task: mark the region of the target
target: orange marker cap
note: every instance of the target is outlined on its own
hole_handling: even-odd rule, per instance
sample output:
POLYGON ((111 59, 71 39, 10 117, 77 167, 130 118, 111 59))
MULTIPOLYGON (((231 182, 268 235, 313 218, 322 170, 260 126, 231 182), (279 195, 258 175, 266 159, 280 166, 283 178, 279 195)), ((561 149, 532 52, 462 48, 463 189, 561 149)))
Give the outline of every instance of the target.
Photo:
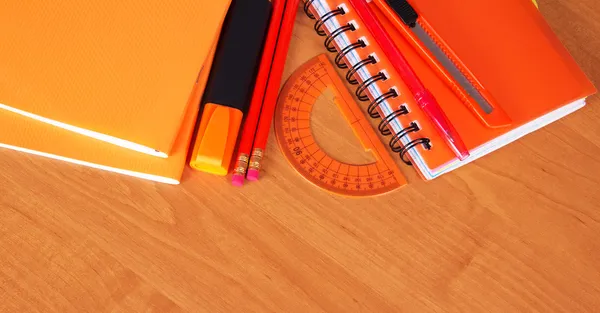
POLYGON ((201 171, 223 176, 227 175, 229 170, 230 164, 236 144, 239 130, 243 117, 243 113, 237 109, 216 104, 208 103, 205 106, 194 147, 190 162, 190 166, 195 169, 201 171))

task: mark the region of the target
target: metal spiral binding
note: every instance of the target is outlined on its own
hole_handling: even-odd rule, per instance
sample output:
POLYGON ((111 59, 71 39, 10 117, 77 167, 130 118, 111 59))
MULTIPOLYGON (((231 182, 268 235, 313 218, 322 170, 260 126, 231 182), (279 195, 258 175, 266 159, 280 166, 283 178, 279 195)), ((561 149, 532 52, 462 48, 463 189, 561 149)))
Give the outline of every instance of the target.
POLYGON ((401 143, 401 139, 406 136, 410 133, 412 132, 416 132, 420 130, 420 128, 416 122, 411 122, 409 126, 403 129, 394 135, 392 139, 390 140, 389 145, 392 151, 397 153, 401 152, 403 148, 404 147, 399 144, 401 143))
POLYGON ((379 73, 369 78, 359 85, 355 93, 358 99, 362 101, 369 101, 369 97, 368 96, 365 92, 370 86, 378 81, 382 81, 387 79, 386 75, 382 72, 379 72, 379 73))
POLYGON ((336 37, 347 31, 354 31, 356 30, 355 26, 351 23, 349 23, 337 29, 329 35, 327 37, 325 41, 324 40, 324 44, 326 48, 329 52, 335 52, 337 51, 336 47, 332 45, 336 37))
POLYGON ((317 20, 317 21, 314 26, 314 28, 318 35, 322 36, 326 36, 326 32, 327 31, 323 30, 323 27, 327 21, 336 16, 345 14, 345 12, 343 8, 338 8, 336 9, 331 11, 327 13, 317 20))
POLYGON ((343 48, 338 52, 335 58, 335 63, 340 69, 344 69, 348 68, 347 64, 343 60, 346 55, 353 50, 366 47, 366 45, 363 40, 358 40, 358 41, 343 48))
MULTIPOLYGON (((350 22, 332 31, 328 36, 324 26, 330 19, 338 15, 344 15, 346 12, 341 6, 323 15, 317 19, 315 15, 309 10, 316 0, 303 0, 304 4, 303 8, 306 15, 311 19, 316 20, 314 28, 318 35, 323 36, 327 36, 324 43, 327 50, 331 52, 337 52, 335 59, 335 63, 339 68, 344 69, 349 67, 344 61, 345 56, 352 51, 356 49, 363 48, 367 46, 364 41, 360 40, 347 46, 336 49, 334 43, 336 38, 342 34, 349 31, 355 31, 356 27, 350 22)), ((431 150, 431 140, 428 138, 419 138, 412 140, 402 147, 401 140, 410 134, 419 132, 420 128, 417 123, 412 122, 409 126, 396 133, 390 140, 389 145, 392 151, 399 154, 402 161, 409 165, 413 165, 407 157, 408 152, 420 145, 427 150, 431 150)), ((375 57, 371 55, 355 64, 346 74, 346 79, 350 84, 357 85, 356 95, 359 100, 364 101, 370 100, 366 93, 369 87, 378 81, 382 81, 388 79, 384 73, 380 72, 365 80, 361 83, 354 77, 358 71, 364 67, 378 63, 375 57)), ((392 88, 387 92, 382 94, 372 101, 370 103, 367 110, 370 117, 375 118, 381 118, 381 114, 378 110, 379 106, 388 100, 398 97, 398 92, 392 88)), ((378 127, 379 131, 385 136, 393 135, 388 125, 400 116, 410 114, 408 109, 404 104, 396 110, 383 118, 378 127)))
POLYGON ((396 110, 388 115, 384 118, 383 118, 378 127, 379 130, 382 135, 387 136, 391 135, 392 134, 389 128, 388 127, 390 123, 400 116, 408 114, 409 112, 406 106, 402 105, 398 110, 396 110))
POLYGON ((373 56, 369 55, 367 58, 357 63, 350 69, 346 75, 346 79, 350 84, 355 85, 359 83, 358 80, 353 76, 363 67, 372 64, 376 64, 377 60, 373 56))
POLYGON ((368 105, 367 111, 370 117, 374 118, 375 119, 382 117, 381 116, 377 110, 377 109, 382 103, 388 99, 398 97, 398 95, 395 89, 391 88, 388 92, 384 93, 374 100, 368 105))
POLYGON ((412 149, 416 148, 417 146, 422 145, 426 150, 430 150, 431 148, 431 140, 428 138, 418 138, 414 140, 405 145, 401 151, 399 152, 401 160, 406 164, 408 165, 412 165, 412 162, 408 159, 406 158, 406 154, 412 149))
POLYGON ((310 7, 315 0, 304 0, 304 11, 307 16, 311 19, 316 19, 316 18, 310 11, 310 7))

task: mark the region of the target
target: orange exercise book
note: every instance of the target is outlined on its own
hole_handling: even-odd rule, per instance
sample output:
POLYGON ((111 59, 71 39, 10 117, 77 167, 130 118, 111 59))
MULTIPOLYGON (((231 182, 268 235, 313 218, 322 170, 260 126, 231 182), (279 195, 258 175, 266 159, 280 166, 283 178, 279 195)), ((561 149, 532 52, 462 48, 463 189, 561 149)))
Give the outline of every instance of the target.
POLYGON ((482 1, 478 0, 410 0, 409 2, 443 42, 445 46, 479 82, 508 116, 511 122, 508 126, 490 126, 485 120, 487 116, 480 117, 468 108, 440 77, 425 55, 415 43, 405 25, 396 18, 385 0, 373 0, 370 6, 426 86, 432 92, 470 150, 471 157, 464 161, 459 161, 430 124, 428 119, 409 98, 409 107, 414 108, 408 118, 399 118, 404 126, 414 120, 420 122, 422 130, 416 136, 430 138, 433 144, 430 151, 420 146, 410 152, 410 157, 418 172, 426 179, 432 179, 466 164, 555 121, 583 107, 586 98, 596 92, 595 88, 551 29, 531 0, 482 1))
MULTIPOLYGON (((216 40, 231 0, 180 0, 176 1, 150 0, 121 1, 117 0, 88 1, 66 0, 39 0, 33 1, 1 0, 0 8, 0 104, 2 119, 13 114, 19 115, 31 123, 45 123, 61 129, 50 132, 71 132, 94 138, 90 144, 103 142, 153 156, 168 157, 176 153, 180 130, 188 115, 188 99, 194 88, 196 80, 216 40)), ((31 125, 30 129, 44 127, 31 125)))
POLYGON ((216 43, 210 51, 202 70, 199 74, 194 88, 188 99, 182 124, 168 158, 161 158, 127 149, 105 142, 98 141, 77 133, 43 123, 33 122, 28 118, 12 112, 0 110, 0 147, 68 162, 90 167, 168 184, 179 184, 185 165, 190 143, 195 127, 201 99, 209 76, 216 47, 216 43))

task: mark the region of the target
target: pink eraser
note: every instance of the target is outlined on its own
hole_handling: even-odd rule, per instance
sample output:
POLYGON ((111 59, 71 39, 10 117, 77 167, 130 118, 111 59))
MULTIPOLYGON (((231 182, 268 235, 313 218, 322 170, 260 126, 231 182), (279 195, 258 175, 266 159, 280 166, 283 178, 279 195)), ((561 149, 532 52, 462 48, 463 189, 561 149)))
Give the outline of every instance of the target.
POLYGON ((234 174, 232 178, 232 185, 236 186, 237 187, 242 187, 244 183, 244 178, 243 176, 238 174, 234 174))
POLYGON ((249 169, 247 173, 247 179, 250 181, 257 181, 259 176, 259 171, 254 169, 249 169))

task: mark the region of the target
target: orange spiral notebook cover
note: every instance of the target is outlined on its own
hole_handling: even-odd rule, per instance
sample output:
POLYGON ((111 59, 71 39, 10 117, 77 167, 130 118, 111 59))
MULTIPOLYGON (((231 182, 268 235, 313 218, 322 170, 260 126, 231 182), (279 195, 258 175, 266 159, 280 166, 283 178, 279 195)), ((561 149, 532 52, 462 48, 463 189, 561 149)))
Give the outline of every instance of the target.
POLYGON ((586 97, 597 91, 563 46, 530 0, 506 0, 499 2, 472 0, 439 1, 435 0, 413 0, 409 2, 428 23, 448 49, 470 72, 508 117, 509 125, 490 127, 495 123, 486 123, 485 118, 474 113, 448 85, 436 69, 406 32, 399 31, 386 0, 374 0, 369 5, 424 84, 432 92, 470 150, 471 157, 464 161, 459 161, 446 145, 414 101, 412 96, 369 33, 361 25, 360 18, 344 0, 316 0, 311 2, 311 11, 319 18, 340 7, 345 9, 344 14, 328 17, 324 27, 328 35, 350 22, 357 25, 356 31, 347 31, 336 36, 335 42, 338 52, 361 39, 367 43, 366 47, 354 49, 343 58, 350 68, 370 55, 374 55, 380 60, 377 64, 363 67, 358 75, 360 83, 380 72, 386 73, 387 80, 374 83, 368 90, 370 102, 393 87, 401 94, 393 99, 389 99, 379 107, 382 118, 387 117, 403 105, 409 108, 408 114, 399 115, 387 126, 394 135, 415 122, 419 125, 419 131, 405 134, 402 138, 405 145, 416 139, 430 138, 431 146, 417 145, 407 154, 420 175, 426 179, 433 179, 487 154, 584 106, 586 97))
POLYGON ((170 154, 186 115, 187 101, 198 75, 216 39, 231 0, 126 1, 110 0, 97 1, 53 0, 24 1, 18 0, 2 0, 0 7, 0 108, 29 118, 32 123, 45 123, 119 146, 155 156, 166 157, 170 154))

